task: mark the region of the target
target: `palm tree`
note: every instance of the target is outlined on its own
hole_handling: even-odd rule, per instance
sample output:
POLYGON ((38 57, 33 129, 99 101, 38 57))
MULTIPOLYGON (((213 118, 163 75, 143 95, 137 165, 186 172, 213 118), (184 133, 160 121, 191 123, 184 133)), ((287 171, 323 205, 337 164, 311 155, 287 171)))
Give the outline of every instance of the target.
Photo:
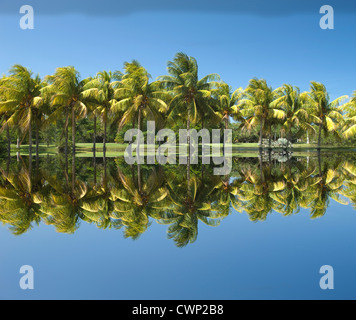
POLYGON ((343 136, 347 139, 356 135, 356 91, 354 91, 350 101, 343 106, 341 110, 345 112, 345 131, 343 132, 343 136))
POLYGON ((3 101, 0 102, 0 113, 12 114, 3 125, 2 130, 5 128, 19 126, 23 133, 28 133, 29 139, 29 149, 30 157, 32 154, 32 124, 35 112, 38 112, 39 107, 43 104, 43 99, 41 96, 41 88, 44 86, 38 74, 34 79, 32 72, 28 69, 20 65, 14 65, 9 72, 9 76, 2 79, 0 89, 0 95, 3 101))
POLYGON ((348 98, 346 95, 338 98, 330 102, 330 98, 325 86, 322 83, 311 81, 310 91, 306 97, 306 108, 312 118, 319 128, 318 133, 318 149, 322 148, 321 147, 321 134, 322 130, 333 133, 337 136, 339 134, 337 129, 338 127, 337 122, 343 122, 342 109, 338 107, 342 101, 348 98))
POLYGON ((254 78, 250 80, 248 87, 244 91, 243 97, 240 101, 239 105, 242 109, 242 113, 246 118, 246 122, 245 127, 249 130, 258 126, 260 126, 259 143, 261 149, 262 143, 263 132, 266 131, 270 132, 271 123, 273 119, 281 120, 285 118, 285 113, 279 106, 273 106, 272 102, 274 101, 276 94, 267 84, 266 80, 254 78))
POLYGON ((168 94, 158 89, 158 82, 149 83, 150 76, 144 67, 142 67, 135 59, 131 63, 125 62, 124 67, 125 74, 122 77, 121 84, 115 91, 115 96, 119 102, 112 105, 111 110, 113 113, 125 111, 120 121, 119 128, 137 118, 138 129, 141 130, 143 116, 151 120, 155 121, 157 127, 163 126, 163 120, 162 116, 167 110, 167 105, 165 101, 168 97, 168 94))
POLYGON ((282 108, 285 112, 286 117, 283 126, 287 134, 288 140, 291 141, 292 139, 292 128, 294 127, 297 129, 305 131, 310 132, 314 131, 314 129, 308 122, 308 113, 305 107, 305 99, 306 93, 301 94, 299 88, 288 84, 284 84, 283 86, 275 90, 276 94, 276 98, 271 104, 271 106, 276 106, 282 108))
POLYGON ((105 156, 106 148, 108 116, 111 108, 117 104, 117 100, 115 98, 115 91, 120 81, 122 76, 121 72, 117 71, 113 73, 110 71, 102 71, 97 73, 96 77, 88 82, 83 89, 95 93, 95 100, 92 111, 94 118, 94 128, 93 149, 95 153, 96 131, 96 119, 99 115, 104 126, 103 145, 103 151, 105 156))
POLYGON ((218 83, 217 89, 212 90, 218 101, 217 106, 217 113, 224 124, 225 129, 228 129, 230 120, 230 116, 236 120, 243 122, 244 120, 241 114, 241 111, 238 106, 238 102, 241 97, 243 91, 241 87, 233 92, 232 93, 231 87, 224 82, 218 83))
POLYGON ((48 94, 51 96, 51 104, 54 109, 53 111, 47 120, 50 123, 59 119, 65 115, 65 153, 67 158, 68 150, 68 135, 69 117, 71 113, 72 127, 72 152, 75 153, 75 145, 76 119, 83 118, 87 113, 87 102, 95 98, 95 96, 91 90, 84 90, 83 88, 88 80, 81 80, 78 71, 72 66, 57 68, 55 74, 46 78, 49 84, 43 91, 45 95, 48 94))
MULTIPOLYGON (((190 166, 190 127, 191 123, 196 124, 200 117, 203 121, 205 117, 212 122, 220 122, 219 118, 214 111, 213 107, 214 103, 214 99, 212 99, 212 91, 217 85, 216 80, 220 80, 219 74, 209 74, 199 80, 198 73, 198 65, 195 58, 187 56, 185 53, 180 52, 175 55, 173 61, 168 61, 167 68, 169 76, 160 76, 158 79, 163 87, 171 94, 172 98, 169 105, 169 112, 167 120, 174 123, 180 115, 184 115, 186 119, 188 152, 187 157, 187 177, 189 182, 190 166)), ((190 184, 188 181, 188 189, 190 184)))
MULTIPOLYGON (((214 99, 212 99, 212 90, 217 87, 218 83, 215 81, 220 80, 220 76, 217 74, 210 74, 200 79, 198 76, 198 64, 194 57, 189 57, 185 54, 181 52, 176 54, 173 60, 168 62, 167 67, 169 76, 160 76, 158 79, 165 89, 169 91, 173 97, 169 106, 169 111, 168 120, 176 121, 176 117, 183 113, 186 117, 187 129, 189 131, 191 123, 195 124, 199 118, 209 117, 212 119, 219 120, 214 111, 213 107, 214 103, 214 99)), ((188 145, 189 143, 189 134, 188 136, 188 145)))

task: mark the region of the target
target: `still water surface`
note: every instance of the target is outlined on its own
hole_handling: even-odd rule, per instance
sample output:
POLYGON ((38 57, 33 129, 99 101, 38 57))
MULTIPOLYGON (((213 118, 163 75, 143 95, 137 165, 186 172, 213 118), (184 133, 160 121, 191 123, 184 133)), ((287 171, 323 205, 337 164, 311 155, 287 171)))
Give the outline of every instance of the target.
POLYGON ((122 158, 98 159, 79 158, 66 160, 59 157, 46 157, 30 162, 26 157, 1 160, 0 185, 0 218, 3 224, 0 228, 0 299, 356 299, 356 154, 323 154, 298 158, 284 159, 234 158, 232 173, 228 176, 214 176, 209 166, 193 165, 187 179, 187 169, 184 165, 152 166, 127 166, 122 158), (31 265, 34 270, 34 290, 22 290, 19 285, 21 276, 19 272, 21 265, 31 265), (318 272, 324 264, 334 268, 334 290, 322 290, 318 284, 322 275, 318 272))

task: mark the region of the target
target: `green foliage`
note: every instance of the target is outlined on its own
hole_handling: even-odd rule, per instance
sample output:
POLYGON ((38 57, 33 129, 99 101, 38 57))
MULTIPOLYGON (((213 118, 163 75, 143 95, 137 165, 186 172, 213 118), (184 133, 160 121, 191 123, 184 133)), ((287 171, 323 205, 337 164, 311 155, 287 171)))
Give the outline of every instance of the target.
POLYGON ((234 89, 220 79, 220 75, 213 73, 202 77, 198 77, 198 64, 195 58, 179 52, 167 64, 168 75, 161 76, 153 82, 149 73, 138 61, 124 62, 123 72, 102 71, 91 77, 82 80, 78 71, 71 66, 57 68, 54 74, 41 79, 23 66, 15 65, 0 80, 0 133, 2 150, 9 139, 13 144, 19 139, 20 143, 32 145, 32 140, 36 138, 36 143, 55 144, 61 151, 65 150, 71 135, 73 150, 76 142, 89 143, 104 142, 104 152, 106 142, 123 142, 123 133, 130 128, 146 129, 145 119, 155 121, 157 130, 166 126, 177 132, 183 128, 233 129, 233 142, 250 143, 261 142, 263 138, 275 140, 285 138, 294 143, 311 141, 318 144, 347 146, 355 144, 356 128, 356 91, 348 102, 344 103, 348 96, 343 96, 331 101, 325 86, 321 83, 312 81, 308 92, 300 92, 298 87, 287 84, 273 90, 264 79, 251 79, 247 87, 234 89))

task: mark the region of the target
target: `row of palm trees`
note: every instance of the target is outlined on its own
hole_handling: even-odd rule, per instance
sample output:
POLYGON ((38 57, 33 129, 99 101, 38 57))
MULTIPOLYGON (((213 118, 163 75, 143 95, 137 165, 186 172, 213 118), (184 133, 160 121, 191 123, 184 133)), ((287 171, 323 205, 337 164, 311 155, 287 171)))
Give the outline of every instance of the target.
MULTIPOLYGON (((32 154, 32 137, 35 130, 36 144, 36 151, 38 155, 39 135, 40 131, 61 119, 65 121, 63 130, 65 138, 64 153, 69 154, 68 131, 70 124, 72 131, 72 152, 75 153, 76 139, 76 125, 79 118, 90 117, 94 122, 94 130, 96 130, 96 121, 100 119, 103 126, 103 152, 106 153, 107 127, 108 123, 116 123, 119 129, 128 124, 141 129, 144 118, 155 121, 157 130, 165 126, 185 125, 188 130, 193 126, 228 128, 231 118, 238 123, 241 130, 259 131, 259 142, 261 146, 263 136, 272 137, 272 131, 276 128, 289 139, 293 130, 317 136, 319 149, 321 145, 322 131, 333 133, 341 138, 348 139, 356 134, 356 90, 350 100, 345 95, 332 101, 324 85, 312 80, 309 92, 303 92, 297 87, 287 84, 273 90, 264 79, 252 79, 246 88, 233 91, 230 86, 221 80, 219 74, 210 74, 200 78, 198 74, 198 65, 196 60, 183 53, 177 53, 172 61, 167 64, 168 75, 158 77, 156 81, 150 81, 151 77, 147 70, 136 61, 124 63, 123 73, 119 71, 112 72, 102 71, 95 76, 81 80, 78 72, 73 66, 57 68, 54 74, 41 79, 38 75, 34 77, 30 70, 20 65, 14 65, 0 80, 0 115, 2 120, 1 131, 5 130, 8 141, 8 150, 10 150, 10 137, 9 130, 13 128, 20 129, 23 135, 28 137, 30 154, 32 154)), ((93 149, 95 153, 96 131, 93 135, 93 149)))
POLYGON ((297 214, 302 207, 309 210, 312 218, 324 216, 331 199, 345 205, 347 199, 356 207, 356 168, 351 159, 324 161, 320 158, 279 164, 267 163, 261 164, 252 160, 235 162, 231 176, 214 176, 207 168, 194 171, 188 181, 181 166, 173 167, 152 167, 144 169, 139 176, 131 166, 121 164, 119 158, 107 168, 102 166, 98 178, 95 171, 87 177, 89 165, 80 165, 81 171, 72 166, 72 176, 66 167, 55 170, 44 161, 34 172, 24 163, 18 166, 14 165, 6 171, 1 168, 0 181, 0 221, 9 225, 14 234, 21 234, 30 229, 33 224, 42 222, 54 226, 58 232, 73 233, 79 226, 80 221, 92 222, 101 228, 124 228, 124 236, 136 239, 147 230, 152 220, 169 226, 167 236, 175 241, 176 245, 182 247, 197 240, 199 221, 211 226, 216 226, 231 213, 233 208, 238 212, 246 212, 252 221, 263 221, 273 211, 286 215, 297 214))

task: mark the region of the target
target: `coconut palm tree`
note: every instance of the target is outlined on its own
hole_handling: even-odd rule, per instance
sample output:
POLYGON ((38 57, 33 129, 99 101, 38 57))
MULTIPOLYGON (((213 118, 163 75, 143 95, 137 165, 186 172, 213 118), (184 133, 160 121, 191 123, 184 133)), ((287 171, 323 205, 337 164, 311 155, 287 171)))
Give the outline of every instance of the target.
POLYGON ((39 112, 39 108, 43 103, 43 99, 41 96, 41 88, 43 87, 43 83, 38 74, 35 78, 30 70, 20 65, 14 65, 9 72, 9 76, 2 79, 0 89, 0 95, 3 101, 0 102, 0 113, 11 114, 11 115, 3 125, 2 129, 9 127, 20 127, 22 132, 26 135, 28 132, 29 142, 29 149, 30 157, 32 154, 32 129, 34 114, 39 112))
POLYGON ((248 87, 244 91, 243 98, 240 100, 239 105, 242 110, 242 114, 246 119, 245 128, 250 130, 258 126, 260 127, 259 142, 260 148, 262 145, 262 139, 264 131, 270 132, 271 130, 272 120, 276 119, 281 120, 285 118, 285 112, 279 107, 272 104, 276 96, 276 92, 269 86, 267 84, 266 80, 254 78, 250 80, 248 87))
POLYGON ((284 84, 283 86, 275 90, 276 94, 276 98, 270 105, 282 108, 285 112, 285 118, 283 123, 284 131, 287 132, 287 137, 290 142, 292 139, 292 129, 293 127, 299 130, 306 131, 310 133, 314 131, 314 128, 309 124, 308 119, 308 113, 305 107, 306 93, 301 94, 299 88, 288 84, 284 84))
POLYGON ((175 121, 177 116, 179 117, 182 113, 185 117, 188 131, 190 128, 190 123, 195 124, 199 118, 204 118, 204 117, 219 121, 219 119, 215 113, 213 107, 214 103, 214 99, 212 99, 212 90, 217 87, 220 76, 217 74, 209 74, 200 79, 198 76, 198 65, 196 59, 188 56, 184 53, 180 52, 175 55, 174 60, 167 63, 168 76, 160 76, 158 79, 164 88, 170 92, 173 97, 170 103, 169 108, 168 120, 175 121))
POLYGON ((124 74, 122 78, 120 86, 115 91, 115 97, 119 102, 112 105, 111 110, 113 113, 125 111, 120 121, 119 128, 121 128, 126 124, 133 121, 135 118, 137 121, 138 129, 141 130, 142 126, 142 118, 145 117, 150 120, 155 121, 157 128, 162 127, 164 122, 162 116, 167 110, 167 105, 165 100, 169 97, 167 93, 159 89, 157 82, 149 83, 150 75, 145 68, 140 65, 138 61, 134 60, 130 63, 126 62, 124 64, 124 74))
POLYGON ((96 133, 96 120, 98 115, 102 122, 104 127, 103 142, 103 150, 104 156, 106 151, 107 129, 108 119, 109 121, 108 115, 111 108, 117 104, 117 100, 115 98, 115 91, 119 84, 122 77, 121 72, 117 71, 113 73, 110 71, 102 71, 97 73, 96 77, 85 84, 84 90, 95 94, 95 100, 93 104, 92 102, 93 107, 92 111, 94 118, 94 128, 93 149, 95 153, 96 133))
POLYGON ((63 67, 57 68, 55 74, 46 77, 46 81, 50 84, 43 89, 44 95, 51 95, 51 104, 53 109, 51 114, 47 120, 49 123, 54 122, 65 116, 65 153, 67 158, 68 150, 68 134, 69 118, 71 113, 72 127, 72 152, 75 153, 75 142, 76 120, 84 117, 87 113, 88 109, 86 104, 91 102, 96 97, 92 90, 84 90, 84 86, 90 79, 80 80, 79 72, 73 66, 63 67))
POLYGON ((328 93, 324 84, 318 82, 312 81, 310 87, 310 91, 306 97, 306 109, 313 120, 318 126, 318 144, 317 148, 320 149, 321 147, 321 134, 323 129, 326 133, 330 132, 338 136, 339 134, 338 129, 338 122, 343 122, 342 108, 338 108, 341 102, 348 98, 348 96, 342 96, 332 101, 331 101, 328 93))
MULTIPOLYGON (((8 156, 10 156, 11 146, 11 142, 9 126, 6 123, 9 117, 9 112, 4 112, 0 113, 0 119, 1 123, 5 125, 6 134, 7 142, 7 150, 8 156)), ((6 95, 5 97, 3 93, 3 97, 2 98, 0 94, 0 102, 2 102, 6 101, 6 95)), ((6 79, 5 78, 5 74, 0 81, 0 86, 2 86, 2 80, 6 79)), ((2 124, 1 127, 3 126, 2 124)))
POLYGON ((222 82, 217 85, 217 89, 212 90, 214 97, 218 100, 217 105, 217 113, 224 124, 225 129, 228 129, 230 120, 230 118, 241 121, 243 123, 244 120, 242 116, 240 108, 238 106, 238 102, 241 97, 243 92, 242 88, 237 89, 233 93, 230 86, 226 82, 222 82))
MULTIPOLYGON (((213 106, 216 102, 212 98, 212 89, 216 88, 217 82, 221 77, 217 74, 209 74, 200 79, 198 75, 198 65, 196 59, 180 52, 175 55, 174 60, 168 62, 167 66, 168 76, 160 76, 158 79, 163 87, 171 94, 173 100, 170 100, 167 121, 174 124, 181 116, 185 117, 187 130, 187 143, 188 147, 187 158, 187 178, 189 182, 190 166, 190 125, 197 123, 199 119, 209 119, 209 121, 218 123, 220 119, 214 111, 213 106)), ((188 181, 188 189, 190 184, 188 181)))
POLYGON ((344 118, 345 122, 344 126, 345 128, 343 134, 343 136, 347 139, 356 135, 356 91, 354 91, 352 96, 349 102, 342 106, 342 110, 344 113, 344 118))

